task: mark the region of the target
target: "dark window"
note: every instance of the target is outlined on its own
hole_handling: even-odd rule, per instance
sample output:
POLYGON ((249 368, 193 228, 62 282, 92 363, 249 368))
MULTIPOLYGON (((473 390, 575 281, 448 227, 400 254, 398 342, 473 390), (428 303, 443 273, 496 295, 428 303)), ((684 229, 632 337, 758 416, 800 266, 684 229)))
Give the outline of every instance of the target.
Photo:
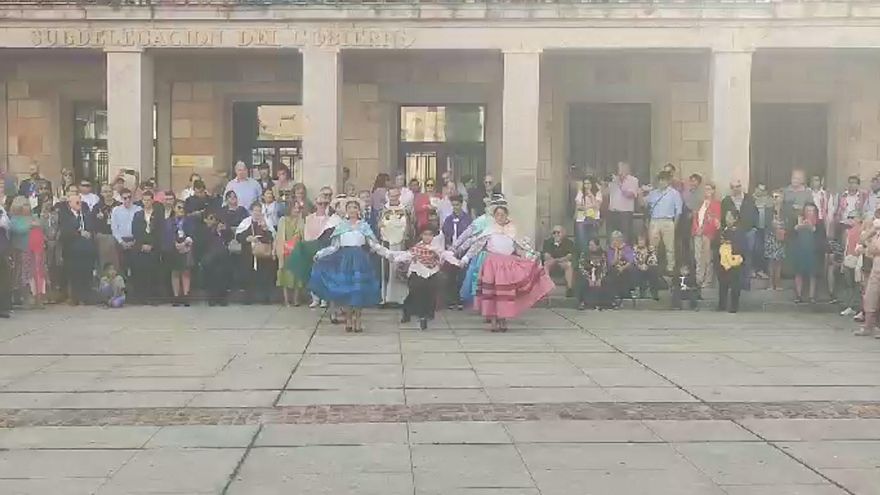
POLYGON ((789 183, 792 169, 799 168, 804 170, 808 178, 817 175, 824 178, 827 172, 828 152, 827 106, 823 104, 803 104, 774 103, 752 105, 752 114, 750 172, 750 178, 753 185, 761 181, 772 189, 783 187, 789 183))

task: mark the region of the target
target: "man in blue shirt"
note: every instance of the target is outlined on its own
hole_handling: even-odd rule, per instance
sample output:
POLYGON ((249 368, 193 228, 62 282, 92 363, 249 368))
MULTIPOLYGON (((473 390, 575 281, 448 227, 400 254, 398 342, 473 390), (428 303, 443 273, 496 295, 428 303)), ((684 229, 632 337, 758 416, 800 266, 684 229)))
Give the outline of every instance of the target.
POLYGON ((135 241, 132 231, 132 223, 135 213, 143 209, 133 203, 133 196, 131 191, 127 189, 122 189, 121 194, 122 204, 114 207, 111 211, 111 232, 117 243, 118 249, 120 253, 121 268, 118 272, 128 279, 134 261, 135 249, 134 251, 135 241))
POLYGON ((259 182, 248 176, 248 170, 244 162, 238 161, 235 166, 235 176, 226 186, 224 193, 233 190, 238 198, 239 204, 249 210, 253 204, 260 199, 263 191, 262 187, 259 182))
POLYGON ((663 244, 666 256, 666 266, 667 272, 672 273, 675 266, 675 222, 682 213, 683 203, 680 193, 669 185, 672 179, 670 172, 664 171, 658 174, 657 179, 658 186, 648 194, 646 202, 650 213, 649 236, 651 245, 659 251, 660 242, 663 244))

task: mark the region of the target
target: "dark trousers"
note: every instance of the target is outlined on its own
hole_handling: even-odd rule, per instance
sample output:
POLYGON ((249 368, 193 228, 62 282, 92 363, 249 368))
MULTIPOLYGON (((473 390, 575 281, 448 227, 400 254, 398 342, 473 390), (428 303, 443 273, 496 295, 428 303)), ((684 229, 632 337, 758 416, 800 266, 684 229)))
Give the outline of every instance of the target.
MULTIPOLYGON (((137 263, 136 258, 138 254, 135 247, 128 249, 123 249, 121 246, 117 245, 118 249, 118 257, 120 262, 119 273, 121 275, 128 281, 133 277, 134 271, 136 271, 135 267, 137 263)), ((99 273, 103 271, 103 267, 99 267, 99 273)))
POLYGON ((248 290, 246 296, 246 302, 255 302, 267 304, 271 302, 276 280, 277 272, 277 261, 272 258, 257 258, 255 271, 253 266, 254 256, 243 256, 247 263, 244 267, 247 270, 246 275, 248 279, 248 290))
POLYGON ((203 260, 202 267, 202 273, 206 293, 209 303, 220 303, 222 304, 227 302, 231 275, 231 266, 229 262, 229 257, 225 255, 217 255, 215 256, 208 256, 203 260))
POLYGON ((142 251, 135 253, 131 260, 131 273, 132 299, 139 303, 155 303, 163 296, 162 283, 164 270, 160 262, 160 256, 157 250, 158 246, 153 246, 154 251, 147 253, 142 251))
POLYGON ((718 311, 724 311, 737 312, 739 308, 740 293, 741 291, 742 269, 741 266, 726 270, 720 267, 718 271, 719 287, 719 294, 718 311))
POLYGON ((419 318, 434 319, 437 301, 438 289, 440 285, 440 274, 438 273, 426 278, 414 274, 410 274, 408 281, 409 292, 404 302, 405 310, 405 314, 419 318))
POLYGON ((0 254, 0 313, 6 314, 10 312, 12 307, 11 292, 12 282, 11 278, 10 261, 8 253, 4 252, 0 254))
POLYGON ((758 228, 755 232, 755 240, 752 258, 752 266, 754 270, 766 273, 768 270, 768 262, 764 254, 766 230, 758 228))
POLYGON ((685 208, 684 213, 677 219, 675 227, 675 254, 677 263, 679 266, 686 264, 690 267, 691 271, 695 270, 695 258, 693 250, 693 245, 691 233, 692 221, 691 212, 685 208))
POLYGON ((633 237, 633 212, 609 211, 608 213, 607 230, 609 237, 612 232, 616 230, 622 233, 626 242, 632 244, 634 240, 633 237))
MULTIPOLYGON (((693 310, 697 309, 699 291, 696 289, 688 289, 682 290, 679 288, 675 287, 671 290, 672 296, 672 305, 673 309, 682 309, 683 305, 683 301, 688 301, 689 308, 693 310)), ((739 291, 736 296, 738 306, 739 291)))
POLYGON ((92 278, 95 260, 96 259, 79 256, 65 258, 65 268, 72 303, 76 304, 89 302, 92 285, 92 278))
POLYGON ((445 270, 446 294, 446 305, 456 305, 461 304, 460 289, 466 271, 456 266, 447 264, 444 269, 445 270))
POLYGON ((595 286, 591 286, 583 279, 579 284, 577 294, 579 302, 590 308, 606 309, 614 307, 613 296, 611 291, 606 285, 595 286))
POLYGON ((633 269, 629 268, 619 272, 615 267, 610 267, 606 280, 608 288, 614 298, 622 299, 631 297, 631 292, 634 286, 633 269))
POLYGON ((650 291, 651 296, 656 299, 658 297, 659 287, 659 281, 658 266, 650 266, 645 270, 635 270, 636 287, 638 288, 640 298, 643 297, 650 291))

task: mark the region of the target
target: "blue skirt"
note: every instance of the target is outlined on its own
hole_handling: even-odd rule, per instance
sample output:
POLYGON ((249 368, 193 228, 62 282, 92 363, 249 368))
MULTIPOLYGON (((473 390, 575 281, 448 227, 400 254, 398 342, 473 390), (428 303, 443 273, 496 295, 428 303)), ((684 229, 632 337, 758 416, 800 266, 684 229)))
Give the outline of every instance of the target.
POLYGON ((308 286, 310 290, 322 299, 331 301, 343 306, 363 307, 379 305, 380 299, 380 283, 368 253, 362 247, 342 247, 337 251, 315 262, 312 268, 308 286))
POLYGON ((468 304, 474 300, 479 276, 487 255, 486 251, 481 251, 478 255, 471 260, 466 271, 460 290, 460 297, 463 303, 467 303, 468 304))

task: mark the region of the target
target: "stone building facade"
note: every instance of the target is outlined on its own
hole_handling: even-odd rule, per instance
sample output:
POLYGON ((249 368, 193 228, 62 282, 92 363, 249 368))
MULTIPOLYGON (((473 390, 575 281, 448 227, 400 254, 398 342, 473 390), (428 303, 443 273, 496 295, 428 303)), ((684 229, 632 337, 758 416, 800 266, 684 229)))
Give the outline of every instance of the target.
POLYGON ((22 175, 36 162, 46 176, 57 180, 62 168, 73 168, 80 177, 111 178, 121 169, 136 169, 141 177, 155 176, 162 188, 182 189, 192 172, 218 183, 237 160, 289 165, 313 191, 326 183, 340 187, 344 167, 358 189, 370 188, 378 172, 403 172, 423 179, 449 170, 458 176, 492 174, 501 181, 521 227, 528 235, 545 235, 552 224, 570 221, 570 182, 583 174, 608 175, 618 160, 630 161, 643 181, 666 163, 674 163, 683 177, 697 172, 726 189, 731 179, 781 186, 793 166, 824 176, 830 188, 838 187, 851 173, 867 177, 880 170, 880 3, 869 2, 605 3, 352 3, 250 6, 227 0, 194 3, 155 1, 152 5, 36 4, 0 0, 0 171, 22 175))

